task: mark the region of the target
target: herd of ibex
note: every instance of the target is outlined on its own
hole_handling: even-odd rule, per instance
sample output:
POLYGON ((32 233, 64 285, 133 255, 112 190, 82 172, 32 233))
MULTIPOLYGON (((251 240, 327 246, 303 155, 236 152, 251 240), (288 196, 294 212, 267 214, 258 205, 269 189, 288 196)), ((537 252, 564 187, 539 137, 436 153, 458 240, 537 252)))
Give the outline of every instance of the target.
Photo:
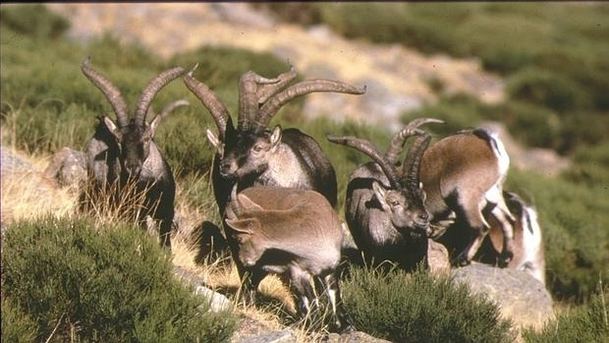
MULTIPOLYGON (((361 95, 366 92, 366 87, 355 87, 339 81, 319 79, 293 83, 296 77, 294 68, 273 78, 265 78, 249 70, 239 79, 239 111, 236 128, 226 107, 208 86, 193 77, 194 68, 189 73, 180 67, 169 69, 154 77, 142 91, 131 119, 121 92, 107 79, 95 70, 88 58, 81 66, 83 74, 103 93, 116 114, 116 122, 103 115, 86 149, 88 173, 93 188, 86 191, 94 193, 115 184, 118 193, 130 182, 145 193, 145 203, 136 216, 142 224, 147 216, 158 222, 161 242, 169 249, 174 213, 175 183, 171 169, 154 141, 154 135, 161 119, 177 107, 189 104, 183 100, 169 104, 158 116, 151 109, 151 101, 164 86, 180 77, 211 115, 218 130, 217 134, 207 129, 207 138, 215 150, 211 171, 214 196, 223 220, 223 228, 247 296, 251 300, 261 280, 269 273, 276 273, 288 280, 297 298, 298 310, 305 316, 316 304, 319 291, 326 292, 332 306, 335 329, 344 330, 353 327, 341 304, 337 272, 345 231, 336 211, 337 197, 337 180, 332 164, 315 139, 295 128, 268 127, 271 118, 287 103, 296 97, 314 92, 331 92, 361 95), (150 122, 146 121, 146 115, 155 115, 150 122)), ((354 170, 348 182, 344 211, 349 231, 365 258, 372 263, 388 260, 407 270, 426 264, 428 239, 438 240, 450 251, 455 265, 465 265, 474 260, 526 271, 543 283, 545 271, 541 235, 535 210, 513 193, 504 192, 502 188, 509 166, 509 158, 499 138, 483 129, 460 131, 439 140, 430 146, 431 135, 420 127, 425 124, 443 122, 432 118, 418 118, 394 135, 386 152, 379 151, 374 144, 361 138, 328 136, 330 142, 351 146, 373 159, 354 170), (411 136, 413 140, 401 163, 399 158, 411 136)))

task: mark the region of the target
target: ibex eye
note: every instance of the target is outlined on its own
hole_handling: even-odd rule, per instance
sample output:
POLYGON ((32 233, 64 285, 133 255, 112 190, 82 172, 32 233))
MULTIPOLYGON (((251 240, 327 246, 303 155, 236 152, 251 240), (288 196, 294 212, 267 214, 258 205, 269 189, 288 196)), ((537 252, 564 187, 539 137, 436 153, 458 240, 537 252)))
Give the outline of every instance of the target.
POLYGON ((253 151, 258 152, 262 151, 263 149, 263 147, 259 145, 255 145, 253 148, 253 151))

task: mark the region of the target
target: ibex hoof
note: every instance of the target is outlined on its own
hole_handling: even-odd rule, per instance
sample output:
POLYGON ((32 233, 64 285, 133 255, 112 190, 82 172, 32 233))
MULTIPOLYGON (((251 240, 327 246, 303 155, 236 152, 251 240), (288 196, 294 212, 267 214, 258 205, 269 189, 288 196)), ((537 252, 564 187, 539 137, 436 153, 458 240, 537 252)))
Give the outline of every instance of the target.
POLYGON ((505 251, 507 252, 503 252, 500 256, 498 265, 502 268, 505 268, 513 258, 513 252, 509 251, 505 251))
POLYGON ((471 263, 471 259, 470 261, 465 254, 461 254, 463 255, 459 255, 456 259, 456 265, 461 267, 469 265, 471 263))

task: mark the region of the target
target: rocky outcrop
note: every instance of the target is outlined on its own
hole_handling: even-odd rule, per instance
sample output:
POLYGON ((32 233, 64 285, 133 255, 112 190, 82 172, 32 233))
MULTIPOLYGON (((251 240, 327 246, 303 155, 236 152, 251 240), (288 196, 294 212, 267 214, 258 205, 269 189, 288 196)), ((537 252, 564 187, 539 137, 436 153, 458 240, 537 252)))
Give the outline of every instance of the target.
POLYGON ((371 336, 366 333, 358 331, 353 332, 341 334, 337 334, 333 333, 328 335, 326 339, 321 342, 334 343, 389 343, 389 341, 371 336))
POLYGON ((511 319, 515 326, 520 328, 529 327, 540 328, 545 322, 553 317, 552 300, 550 294, 540 282, 525 272, 511 269, 502 269, 478 263, 472 263, 471 265, 453 270, 451 274, 454 281, 467 285, 473 293, 485 296, 499 306, 501 314, 504 318, 511 319))

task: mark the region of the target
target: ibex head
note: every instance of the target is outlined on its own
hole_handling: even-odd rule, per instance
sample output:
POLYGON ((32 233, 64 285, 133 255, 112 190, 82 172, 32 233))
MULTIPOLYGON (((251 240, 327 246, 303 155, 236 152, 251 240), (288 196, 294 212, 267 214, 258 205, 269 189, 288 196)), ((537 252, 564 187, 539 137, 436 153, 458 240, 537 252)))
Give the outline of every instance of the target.
POLYGON ((218 129, 218 135, 214 134, 211 130, 207 130, 207 137, 211 144, 215 147, 220 158, 220 171, 226 177, 241 178, 250 175, 256 175, 265 171, 268 165, 268 159, 281 143, 282 132, 281 127, 277 126, 272 130, 267 127, 272 117, 278 112, 280 108, 294 98, 303 95, 314 92, 335 92, 353 94, 361 94, 365 93, 365 88, 358 88, 341 82, 329 80, 312 80, 300 82, 288 87, 289 83, 295 79, 297 73, 292 66, 289 71, 271 79, 265 78, 251 71, 244 74, 240 77, 238 126, 235 128, 227 109, 211 90, 204 84, 198 81, 192 76, 194 68, 183 78, 187 87, 197 96, 212 115, 218 129))
POLYGON ((122 168, 129 176, 139 176, 144 162, 149 156, 150 146, 163 114, 156 116, 148 125, 146 118, 151 102, 159 91, 170 82, 183 74, 184 69, 180 67, 173 68, 163 72, 151 80, 140 95, 134 115, 129 120, 126 104, 120 91, 107 79, 91 67, 90 58, 88 58, 81 64, 81 69, 85 76, 101 91, 112 106, 116 115, 117 123, 107 116, 102 116, 102 122, 113 136, 118 144, 120 151, 119 155, 122 168))
POLYGON ((246 267, 255 265, 265 251, 264 237, 259 237, 256 233, 261 231, 261 223, 259 216, 264 214, 265 210, 245 195, 236 193, 236 186, 234 186, 231 197, 232 201, 226 212, 226 223, 232 230, 228 234, 232 236, 239 244, 239 259, 246 267))
POLYGON ((334 143, 346 145, 362 152, 372 158, 379 166, 389 181, 388 187, 377 180, 372 181, 372 190, 383 211, 387 214, 394 228, 402 233, 414 236, 429 235, 431 217, 424 204, 426 195, 419 180, 420 161, 431 140, 432 136, 416 128, 424 122, 418 121, 407 125, 408 132, 402 135, 404 139, 413 135, 417 136, 404 162, 403 172, 398 171, 396 165, 388 160, 373 144, 368 141, 351 136, 341 137, 327 136, 328 140, 334 143))

